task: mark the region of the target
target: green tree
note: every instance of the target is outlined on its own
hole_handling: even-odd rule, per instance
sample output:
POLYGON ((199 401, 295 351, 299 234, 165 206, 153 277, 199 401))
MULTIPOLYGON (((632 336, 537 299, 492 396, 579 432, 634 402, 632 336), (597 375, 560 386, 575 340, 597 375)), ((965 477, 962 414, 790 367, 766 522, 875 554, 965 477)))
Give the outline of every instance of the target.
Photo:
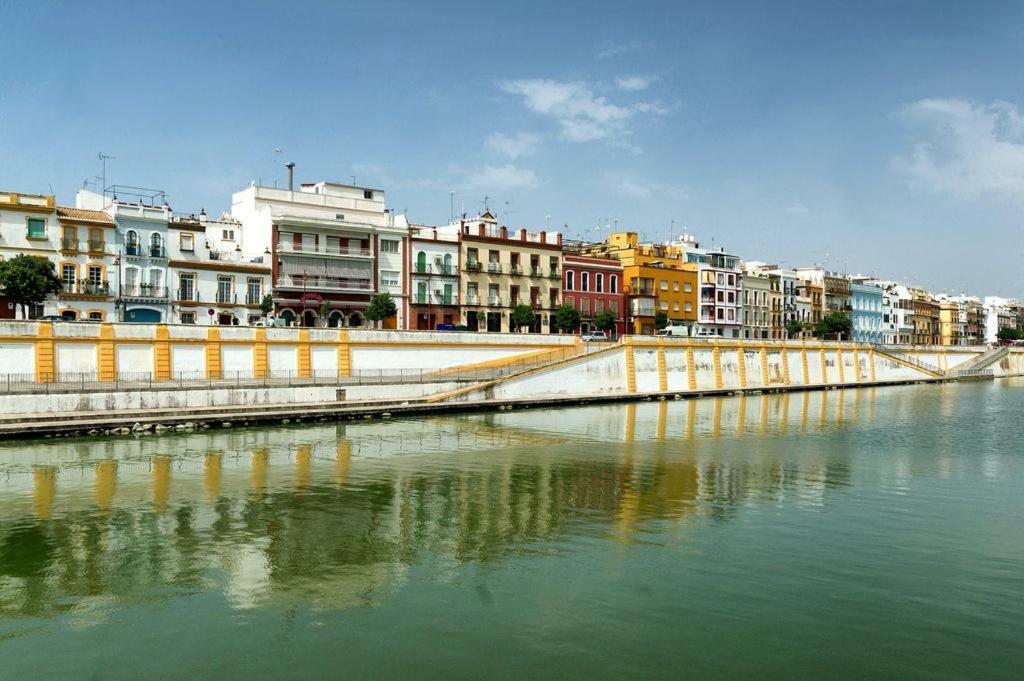
POLYGON ((852 323, 850 317, 846 314, 840 311, 834 311, 825 315, 818 323, 816 329, 821 338, 845 339, 849 339, 852 328, 852 323))
POLYGON ((615 326, 616 318, 615 320, 615 315, 612 311, 605 310, 594 317, 594 326, 598 329, 610 332, 615 326))
POLYGON ((655 315, 654 319, 654 323, 656 330, 660 330, 664 328, 668 325, 668 317, 666 313, 662 311, 658 311, 655 315))
POLYGON ((804 329, 804 324, 798 320, 794 319, 788 322, 785 327, 788 335, 791 338, 797 337, 804 329))
POLYGON ((318 310, 319 317, 318 321, 320 326, 326 327, 328 324, 328 316, 330 312, 330 305, 327 300, 323 300, 320 304, 318 310))
POLYGON ((397 314, 397 308, 391 295, 385 292, 374 295, 365 311, 365 318, 374 322, 379 322, 394 316, 397 314))
POLYGON ((562 332, 571 332, 579 326, 581 320, 579 312, 573 307, 568 305, 562 305, 554 312, 555 320, 555 326, 562 332))
POLYGON ((519 304, 514 308, 510 314, 510 327, 517 330, 523 327, 529 327, 535 322, 535 314, 533 310, 529 305, 523 304, 519 304))
POLYGON ((1019 330, 1009 327, 1003 327, 998 330, 997 335, 997 339, 1004 341, 1012 341, 1021 340, 1023 334, 1019 330))
POLYGON ((62 282, 55 272, 55 265, 46 258, 23 254, 19 254, 13 258, 0 262, 0 290, 17 305, 21 306, 24 318, 28 316, 29 306, 43 303, 47 297, 62 290, 62 282))
POLYGON ((260 309, 264 316, 269 315, 273 311, 274 307, 274 303, 272 295, 268 293, 269 294, 264 295, 260 303, 260 309))

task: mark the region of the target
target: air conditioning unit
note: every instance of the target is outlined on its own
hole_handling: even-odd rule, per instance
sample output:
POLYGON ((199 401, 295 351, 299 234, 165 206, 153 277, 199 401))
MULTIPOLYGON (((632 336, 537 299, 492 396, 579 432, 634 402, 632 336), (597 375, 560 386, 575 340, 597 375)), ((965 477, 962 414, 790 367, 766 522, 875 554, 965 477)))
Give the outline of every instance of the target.
POLYGON ((435 289, 434 291, 434 295, 439 296, 441 296, 443 292, 442 291, 441 289, 435 289))

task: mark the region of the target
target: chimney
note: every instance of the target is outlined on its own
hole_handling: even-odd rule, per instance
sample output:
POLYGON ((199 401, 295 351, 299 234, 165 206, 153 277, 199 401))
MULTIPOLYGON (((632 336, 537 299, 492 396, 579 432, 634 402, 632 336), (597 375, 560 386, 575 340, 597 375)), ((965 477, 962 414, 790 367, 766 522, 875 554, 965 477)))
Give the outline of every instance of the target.
POLYGON ((502 239, 506 239, 507 237, 507 227, 505 226, 501 226, 500 229, 500 238, 502 239))
POLYGON ((288 187, 289 191, 293 191, 293 180, 295 164, 294 162, 290 162, 285 165, 288 170, 288 187))
POLYGON ((204 209, 202 207, 198 219, 200 224, 205 224, 207 220, 207 216, 204 209))

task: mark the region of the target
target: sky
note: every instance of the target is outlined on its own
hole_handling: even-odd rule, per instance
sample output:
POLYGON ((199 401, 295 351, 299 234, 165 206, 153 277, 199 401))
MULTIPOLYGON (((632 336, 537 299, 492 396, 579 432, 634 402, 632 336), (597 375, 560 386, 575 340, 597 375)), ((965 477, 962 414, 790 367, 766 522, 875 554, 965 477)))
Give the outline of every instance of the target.
POLYGON ((1023 297, 1024 207, 1024 2, 558 2, 474 3, 420 2, 63 2, 0 0, 0 191, 54 194, 69 205, 78 189, 101 174, 100 153, 108 155, 106 182, 163 189, 174 211, 217 214, 230 208, 230 195, 253 182, 285 186, 287 161, 296 162, 296 182, 330 180, 385 189, 388 205, 422 224, 445 224, 453 211, 474 214, 486 203, 507 225, 562 231, 569 237, 599 240, 615 229, 637 231, 648 240, 664 240, 686 228, 705 246, 723 246, 742 257, 796 266, 812 264, 906 281, 940 292, 1023 297))

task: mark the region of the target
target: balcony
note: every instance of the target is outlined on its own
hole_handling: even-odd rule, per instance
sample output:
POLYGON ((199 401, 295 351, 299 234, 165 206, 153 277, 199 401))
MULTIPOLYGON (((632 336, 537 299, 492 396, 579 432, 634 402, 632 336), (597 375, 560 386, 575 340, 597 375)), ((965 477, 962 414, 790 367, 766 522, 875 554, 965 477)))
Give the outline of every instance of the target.
POLYGON ((94 240, 90 239, 88 242, 88 254, 102 254, 106 252, 106 245, 105 241, 101 240, 94 240))
POLYGON ((561 274, 560 270, 556 269, 550 269, 548 273, 548 278, 553 279, 561 279, 561 274))
POLYGON ((433 274, 449 276, 456 276, 455 268, 450 265, 446 266, 442 264, 415 263, 413 267, 413 274, 433 274))
POLYGON ((503 306, 502 300, 498 297, 492 297, 488 299, 488 306, 494 308, 503 306))
POLYGON ((198 302, 198 298, 197 293, 194 289, 190 290, 179 288, 176 294, 175 300, 182 302, 198 302))
POLYGON ((142 251, 138 243, 128 242, 125 246, 125 256, 135 256, 137 257, 143 255, 142 251))
POLYGON ((305 290, 352 291, 373 291, 372 281, 368 279, 354 279, 338 277, 324 276, 294 275, 281 275, 274 284, 276 288, 289 288, 305 290))
POLYGON ((103 297, 111 295, 108 282, 92 282, 88 280, 81 280, 74 282, 63 282, 64 287, 58 294, 58 298, 65 299, 73 299, 80 296, 87 297, 103 297))
POLYGON ((469 260, 465 264, 465 270, 471 272, 480 272, 482 269, 482 264, 478 261, 469 260))
POLYGON ((466 305, 480 305, 481 303, 479 296, 475 294, 469 293, 466 297, 466 305))
POLYGON ((236 304, 236 294, 232 292, 222 291, 218 291, 216 297, 216 303, 222 305, 232 305, 236 304))
POLYGON ((79 243, 77 239, 69 238, 62 238, 61 243, 61 251, 65 253, 77 253, 79 250, 79 243))
POLYGON ((655 290, 653 286, 648 286, 632 285, 629 290, 630 295, 639 296, 655 296, 655 290))
POLYGON ((150 257, 155 258, 167 258, 167 254, 165 249, 161 246, 150 246, 149 253, 150 257))
POLYGON ((257 305, 261 305, 263 298, 262 292, 253 294, 255 293, 247 293, 245 304, 250 306, 257 305))
POLYGON ((488 273, 493 274, 498 274, 502 273, 502 267, 500 263, 496 262, 488 262, 487 269, 488 273))
POLYGON ((544 309, 543 301, 539 300, 531 300, 530 307, 536 310, 544 309))
POLYGON ((280 254, 321 255, 339 257, 349 257, 366 258, 373 257, 373 250, 355 247, 343 246, 330 246, 326 244, 315 245, 311 244, 298 244, 286 242, 279 242, 276 246, 276 252, 280 254))
POLYGON ((521 265, 517 264, 510 265, 509 274, 517 276, 523 276, 523 269, 521 265))
POLYGON ((542 268, 538 266, 531 266, 530 271, 530 276, 539 277, 545 276, 542 268))
POLYGON ((442 293, 427 294, 423 293, 417 293, 413 295, 413 304, 422 305, 455 305, 454 299, 454 295, 445 295, 442 293))
POLYGON ((135 298, 151 300, 166 300, 169 295, 168 288, 163 286, 155 286, 148 284, 127 284, 120 287, 120 296, 123 298, 135 298))

